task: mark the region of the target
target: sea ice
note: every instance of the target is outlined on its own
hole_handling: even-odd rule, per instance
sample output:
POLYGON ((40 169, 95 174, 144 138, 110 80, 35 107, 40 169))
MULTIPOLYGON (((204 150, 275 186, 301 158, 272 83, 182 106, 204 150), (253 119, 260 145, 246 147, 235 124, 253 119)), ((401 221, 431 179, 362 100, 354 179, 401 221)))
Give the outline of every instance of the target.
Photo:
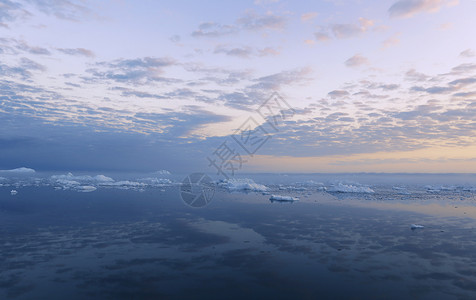
POLYGON ((157 178, 151 177, 149 178, 144 178, 136 179, 140 182, 145 183, 151 185, 157 186, 170 185, 172 184, 172 181, 170 179, 164 178, 157 178))
POLYGON ((19 193, 18 192, 17 190, 11 190, 10 194, 11 192, 11 195, 15 195, 19 193))
POLYGON ((374 193, 374 190, 366 186, 355 185, 349 184, 338 183, 337 185, 333 185, 327 190, 331 192, 348 193, 374 193))
POLYGON ((295 197, 289 196, 275 195, 271 195, 270 199, 268 200, 275 201, 288 201, 290 202, 297 201, 300 199, 295 197))
POLYGON ((79 192, 92 192, 96 190, 97 190, 97 188, 93 186, 78 186, 74 188, 79 192))
POLYGON ((152 174, 161 175, 171 175, 171 173, 167 170, 160 170, 155 172, 152 174))
POLYGON ((260 184, 255 183, 252 179, 244 178, 239 179, 234 178, 230 179, 226 179, 219 182, 218 184, 226 188, 230 191, 251 191, 264 192, 268 190, 269 189, 265 186, 260 184))

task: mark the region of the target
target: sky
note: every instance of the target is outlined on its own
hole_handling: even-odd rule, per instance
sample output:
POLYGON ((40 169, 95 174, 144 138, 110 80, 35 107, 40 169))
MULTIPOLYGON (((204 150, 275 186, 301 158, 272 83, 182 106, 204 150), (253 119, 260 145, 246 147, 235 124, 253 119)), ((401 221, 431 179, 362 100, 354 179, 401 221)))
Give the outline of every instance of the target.
POLYGON ((175 172, 201 171, 228 174, 242 172, 409 172, 470 173, 476 171, 476 17, 476 0, 293 1, 275 0, 231 1, 146 1, 0 0, 0 170, 26 166, 38 170, 77 170, 148 171, 166 169, 175 172))

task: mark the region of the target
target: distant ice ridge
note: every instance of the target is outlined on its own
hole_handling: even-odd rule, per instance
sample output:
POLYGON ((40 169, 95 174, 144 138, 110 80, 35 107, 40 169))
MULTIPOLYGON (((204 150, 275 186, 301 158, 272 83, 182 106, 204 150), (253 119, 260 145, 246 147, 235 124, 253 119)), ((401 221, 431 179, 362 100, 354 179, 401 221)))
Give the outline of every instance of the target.
POLYGON ((124 187, 143 187, 147 185, 144 183, 137 182, 126 180, 125 181, 109 182, 105 183, 101 183, 102 186, 107 186, 124 187))
POLYGON ((114 182, 113 179, 104 175, 89 176, 89 175, 76 176, 70 173, 63 175, 54 175, 50 177, 51 181, 60 189, 68 190, 69 189, 75 190, 79 192, 91 192, 97 189, 96 185, 106 184, 114 182))
POLYGON ((170 185, 172 184, 172 181, 170 179, 164 178, 158 178, 150 177, 148 178, 141 178, 137 180, 140 182, 145 183, 151 185, 157 186, 170 185))
POLYGON ((224 187, 230 191, 248 191, 265 192, 269 189, 265 186, 260 184, 255 183, 252 179, 244 178, 239 179, 233 178, 229 179, 222 180, 217 184, 220 186, 224 187))
POLYGON ((154 177, 137 179, 136 181, 127 180, 117 181, 104 175, 98 175, 94 176, 86 175, 76 176, 71 173, 63 175, 54 175, 49 178, 56 189, 62 189, 66 190, 70 189, 82 192, 91 192, 100 187, 104 187, 126 189, 141 189, 147 187, 161 187, 168 186, 173 184, 171 180, 166 178, 156 178, 154 177))
POLYGON ((300 199, 295 197, 289 196, 275 195, 271 195, 270 200, 273 201, 285 201, 292 202, 297 201, 300 199))
POLYGON ((374 189, 373 191, 370 187, 354 184, 356 185, 351 184, 347 184, 339 183, 338 184, 331 186, 328 190, 329 192, 350 193, 374 193, 374 189))
POLYGON ((37 172, 34 169, 23 167, 14 169, 6 170, 0 170, 1 173, 8 173, 25 174, 29 174, 37 172))
POLYGON ((90 175, 75 176, 71 173, 67 173, 69 174, 61 175, 55 175, 51 176, 51 179, 57 182, 93 182, 98 183, 113 182, 115 181, 111 178, 103 175, 89 176, 90 175))

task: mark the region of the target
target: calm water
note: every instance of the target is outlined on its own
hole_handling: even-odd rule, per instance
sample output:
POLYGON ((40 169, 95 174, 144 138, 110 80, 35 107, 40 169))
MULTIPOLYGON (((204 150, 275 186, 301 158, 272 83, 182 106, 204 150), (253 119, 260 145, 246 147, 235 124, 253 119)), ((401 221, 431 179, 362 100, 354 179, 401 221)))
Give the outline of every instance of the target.
MULTIPOLYGON (((91 193, 81 193, 71 190, 56 190, 51 186, 19 187, 17 196, 10 196, 11 186, 0 187, 0 299, 7 299, 329 299, 476 299, 476 193, 458 187, 442 188, 415 186, 416 182, 403 176, 399 186, 376 183, 372 194, 348 193, 331 193, 312 188, 301 189, 278 186, 275 179, 267 180, 263 174, 260 183, 275 182, 273 189, 277 194, 299 196, 301 201, 293 203, 270 203, 268 195, 257 193, 232 193, 218 188, 211 204, 204 209, 191 209, 179 197, 178 186, 134 190, 99 188, 91 193), (423 224, 425 229, 410 230, 410 224, 423 224)), ((439 184, 455 184, 462 181, 442 179, 439 184)))

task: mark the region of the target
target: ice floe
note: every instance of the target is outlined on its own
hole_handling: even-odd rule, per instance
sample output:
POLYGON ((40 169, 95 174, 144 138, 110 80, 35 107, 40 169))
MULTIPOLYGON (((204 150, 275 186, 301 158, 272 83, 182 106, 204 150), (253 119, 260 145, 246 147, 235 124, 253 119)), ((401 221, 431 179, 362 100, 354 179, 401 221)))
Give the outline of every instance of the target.
POLYGON ((18 193, 18 191, 16 190, 11 190, 10 194, 11 192, 11 195, 17 195, 18 193))
POLYGON ((347 184, 339 183, 329 187, 328 190, 329 192, 348 193, 374 193, 374 191, 370 187, 361 185, 353 184, 347 184))
POLYGON ((273 201, 277 201, 290 202, 299 201, 299 198, 290 196, 275 195, 271 195, 270 199, 269 200, 273 202, 273 201))
POLYGON ((146 178, 141 178, 136 181, 154 186, 158 186, 171 185, 172 183, 173 182, 169 179, 165 178, 159 178, 150 177, 146 178))
POLYGON ((410 228, 413 230, 417 229, 421 229, 425 227, 423 225, 415 224, 411 224, 410 228))
POLYGON ((79 192, 92 192, 96 190, 97 190, 97 188, 93 186, 79 186, 75 187, 75 191, 76 190, 79 192))
POLYGON ((264 192, 268 190, 268 189, 265 185, 255 183, 252 179, 245 178, 235 179, 237 178, 233 178, 229 179, 222 180, 217 184, 229 190, 230 191, 249 191, 264 192))
POLYGON ((101 183, 102 186, 128 187, 143 187, 147 186, 147 184, 139 182, 124 180, 125 181, 109 182, 105 183, 101 183))

